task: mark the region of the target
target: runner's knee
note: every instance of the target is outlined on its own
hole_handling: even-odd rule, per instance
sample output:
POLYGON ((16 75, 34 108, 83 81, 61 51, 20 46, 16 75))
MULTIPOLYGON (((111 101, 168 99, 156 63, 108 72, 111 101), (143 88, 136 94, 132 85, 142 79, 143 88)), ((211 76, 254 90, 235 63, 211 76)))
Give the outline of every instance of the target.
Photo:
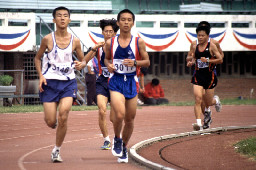
POLYGON ((56 126, 56 118, 55 120, 46 118, 44 119, 48 127, 55 128, 56 126))
POLYGON ((200 105, 202 104, 202 97, 198 96, 195 96, 195 104, 200 105))
POLYGON ((103 118, 104 116, 105 118, 107 113, 106 110, 106 106, 105 108, 101 107, 100 109, 99 107, 99 116, 103 118))
POLYGON ((67 123, 68 114, 59 114, 58 119, 58 126, 65 126, 67 123))

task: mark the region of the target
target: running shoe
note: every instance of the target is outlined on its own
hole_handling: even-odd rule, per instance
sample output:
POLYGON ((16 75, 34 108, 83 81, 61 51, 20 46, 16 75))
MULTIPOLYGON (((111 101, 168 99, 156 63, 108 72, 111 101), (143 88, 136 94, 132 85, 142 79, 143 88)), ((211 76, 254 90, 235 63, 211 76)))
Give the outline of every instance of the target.
POLYGON ((104 143, 102 147, 100 148, 103 150, 107 150, 111 149, 110 145, 110 141, 104 141, 104 143))
POLYGON ((210 125, 212 122, 211 116, 212 112, 211 111, 207 112, 209 111, 205 111, 204 116, 204 122, 203 129, 207 129, 211 126, 210 125))
POLYGON ((137 99, 137 104, 139 105, 143 105, 145 103, 143 102, 139 99, 137 99))
POLYGON ((55 129, 56 128, 58 124, 58 120, 56 120, 56 122, 52 128, 53 129, 55 129))
POLYGON ((123 148, 123 152, 122 156, 118 158, 118 163, 128 163, 128 154, 127 149, 124 145, 123 148))
POLYGON ((122 154, 123 149, 122 145, 123 147, 123 142, 121 138, 118 138, 114 137, 113 141, 112 150, 112 154, 117 157, 121 157, 123 153, 122 154))
POLYGON ((220 112, 222 108, 222 105, 218 96, 216 95, 215 94, 214 98, 216 101, 215 108, 217 112, 220 112))
POLYGON ((55 150, 57 151, 51 153, 51 159, 53 163, 61 162, 64 160, 61 159, 59 150, 55 150))
POLYGON ((194 131, 197 131, 202 130, 202 126, 198 125, 199 124, 196 123, 192 124, 194 131))

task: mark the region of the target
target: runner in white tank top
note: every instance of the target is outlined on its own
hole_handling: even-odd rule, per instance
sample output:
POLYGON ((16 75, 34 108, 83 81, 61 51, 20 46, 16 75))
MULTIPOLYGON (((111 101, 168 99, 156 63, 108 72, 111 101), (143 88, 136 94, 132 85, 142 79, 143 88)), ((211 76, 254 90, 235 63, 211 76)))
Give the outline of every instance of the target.
POLYGON ((73 35, 71 35, 71 39, 69 45, 65 48, 64 49, 59 47, 58 46, 55 39, 55 35, 52 31, 53 46, 52 50, 44 55, 43 59, 42 68, 42 72, 45 78, 48 79, 66 80, 70 80, 75 78, 74 68, 74 64, 72 55, 73 39, 73 35))
POLYGON ((39 77, 39 94, 41 102, 43 102, 44 112, 44 119, 47 125, 52 128, 57 128, 56 133, 56 141, 54 149, 52 150, 51 157, 52 162, 62 162, 60 155, 60 148, 64 140, 66 134, 67 128, 67 123, 69 112, 72 106, 73 100, 76 96, 77 89, 77 85, 74 72, 74 69, 80 70, 83 69, 88 61, 88 59, 86 63, 81 47, 80 40, 69 33, 67 31, 68 24, 70 23, 70 12, 67 8, 63 7, 59 7, 53 10, 53 22, 56 23, 56 31, 47 35, 43 38, 38 51, 35 57, 35 64, 39 77), (72 58, 73 51, 77 52, 76 53, 77 57, 80 61, 73 61, 72 58), (48 51, 48 54, 44 55, 45 51, 48 51), (40 62, 43 57, 43 63, 40 62))

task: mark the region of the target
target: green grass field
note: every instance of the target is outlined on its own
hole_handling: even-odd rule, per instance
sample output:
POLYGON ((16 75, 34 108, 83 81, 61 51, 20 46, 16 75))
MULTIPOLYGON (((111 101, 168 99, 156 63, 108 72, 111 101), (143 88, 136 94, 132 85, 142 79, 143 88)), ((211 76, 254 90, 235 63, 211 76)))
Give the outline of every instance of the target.
POLYGON ((241 154, 253 159, 254 160, 256 161, 256 137, 251 137, 249 138, 248 138, 244 140, 240 141, 234 145, 235 148, 237 152, 241 153, 241 154))
MULTIPOLYGON (((41 105, 15 105, 11 107, 4 107, 0 106, 0 113, 18 113, 37 112, 43 112, 43 106, 41 105)), ((245 100, 237 99, 223 99, 221 101, 223 105, 256 105, 256 99, 243 99, 245 100)), ((99 108, 96 106, 89 106, 83 105, 81 106, 72 106, 72 111, 79 111, 92 110, 96 110, 99 108)), ((166 106, 190 106, 194 105, 194 101, 190 101, 192 102, 172 102, 166 106)), ((140 107, 141 106, 137 107, 140 108, 140 107)))

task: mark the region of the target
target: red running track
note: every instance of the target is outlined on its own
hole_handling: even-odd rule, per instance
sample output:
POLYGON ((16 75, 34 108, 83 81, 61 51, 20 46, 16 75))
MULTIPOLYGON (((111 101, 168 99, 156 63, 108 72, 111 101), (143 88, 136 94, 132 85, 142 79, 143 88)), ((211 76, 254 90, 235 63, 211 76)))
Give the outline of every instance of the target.
MULTIPOLYGON (((55 131, 47 127, 43 119, 43 113, 29 113, 7 114, 0 114, 0 169, 17 170, 17 169, 36 170, 54 169, 55 170, 71 170, 91 169, 96 170, 109 169, 113 170, 118 169, 148 169, 134 162, 130 158, 128 164, 121 164, 117 163, 117 158, 112 155, 110 150, 104 151, 99 149, 103 142, 98 125, 98 112, 96 111, 76 111, 70 113, 68 123, 68 131, 63 145, 61 149, 61 156, 65 162, 55 164, 51 163, 50 154, 55 142, 55 131)), ((192 106, 145 106, 138 109, 136 118, 134 131, 128 146, 128 148, 139 142, 154 137, 185 132, 192 131, 192 126, 191 124, 195 122, 193 110, 192 106)), ((213 122, 211 127, 238 126, 252 125, 256 124, 256 106, 223 106, 221 113, 216 113, 213 106, 213 122)), ((111 141, 113 137, 113 127, 109 121, 108 125, 111 141)), ((149 151, 148 154, 155 158, 155 155, 149 151)))

